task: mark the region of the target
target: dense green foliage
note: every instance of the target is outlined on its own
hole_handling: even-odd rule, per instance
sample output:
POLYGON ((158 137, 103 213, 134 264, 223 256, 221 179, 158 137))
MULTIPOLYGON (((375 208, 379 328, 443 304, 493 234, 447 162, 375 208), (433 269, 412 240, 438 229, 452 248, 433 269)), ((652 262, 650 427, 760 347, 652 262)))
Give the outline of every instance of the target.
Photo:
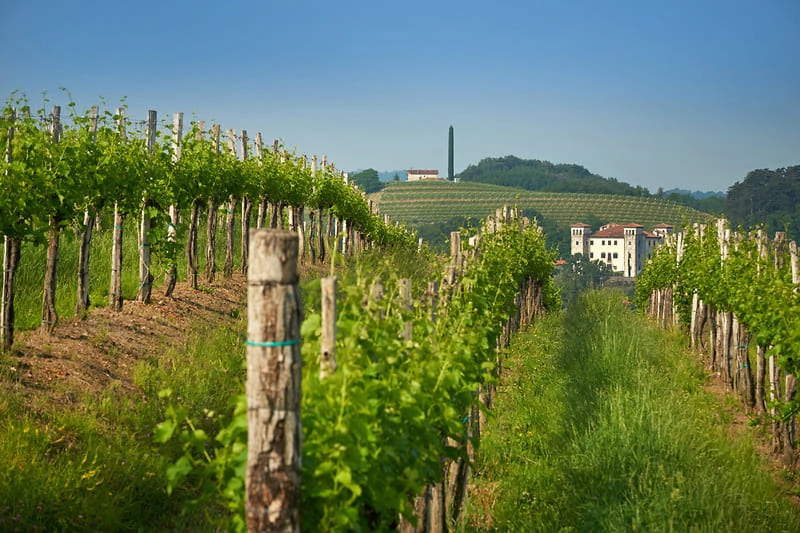
POLYGON ((564 192, 600 194, 611 194, 648 197, 650 195, 648 190, 639 186, 635 187, 612 178, 606 178, 592 173, 582 166, 574 164, 555 164, 548 161, 522 159, 510 155, 499 158, 486 158, 480 161, 478 165, 471 165, 456 176, 462 181, 487 183, 544 192, 564 192))
MULTIPOLYGON (((478 261, 469 264, 455 288, 443 291, 436 302, 435 321, 433 302, 423 294, 429 280, 414 278, 414 306, 409 310, 400 298, 397 262, 407 274, 410 265, 421 261, 405 252, 376 262, 374 257, 356 265, 355 276, 341 280, 337 302, 336 373, 320 379, 320 314, 312 302, 301 332, 303 340, 303 500, 301 512, 304 531, 391 531, 400 515, 411 516, 410 503, 423 487, 442 478, 441 459, 464 454, 463 447, 446 446, 444 436, 462 444, 470 438, 462 422, 478 401, 477 388, 492 378, 496 343, 502 324, 514 311, 514 297, 522 280, 532 279, 542 284, 544 304, 555 309, 559 304, 550 273, 553 258, 535 227, 522 231, 509 225, 500 232, 484 236, 478 261), (368 298, 377 279, 382 279, 385 296, 379 300, 368 298), (411 341, 399 335, 411 324, 411 341)), ((185 455, 171 470, 173 487, 182 479, 209 478, 217 480, 209 488, 237 486, 236 454, 224 450, 242 446, 244 436, 227 444, 184 429, 185 455), (201 454, 206 444, 217 450, 212 459, 201 454)), ((165 441, 189 421, 173 409, 168 420, 160 426, 159 435, 165 441)), ((227 491, 231 508, 241 512, 243 494, 227 491)), ((420 266, 409 271, 441 278, 441 272, 420 266)), ((241 412, 230 427, 240 427, 245 414, 241 412)))
POLYGON ((700 198, 696 197, 691 194, 675 192, 671 192, 667 194, 656 194, 657 197, 707 213, 717 215, 721 215, 725 212, 726 196, 711 195, 700 198))
POLYGON ((725 214, 734 226, 740 225, 749 230, 761 224, 771 235, 776 231, 786 231, 790 239, 800 239, 800 166, 793 166, 774 170, 760 169, 749 172, 743 181, 737 182, 729 188, 725 206, 725 214))
POLYGON ((349 179, 358 186, 363 192, 370 193, 377 192, 383 189, 384 185, 384 182, 380 181, 378 172, 371 168, 350 175, 349 179))
POLYGON ((513 341, 495 402, 496 417, 490 420, 479 450, 465 531, 551 532, 556 531, 795 531, 800 513, 756 455, 751 432, 730 434, 728 424, 733 420, 729 409, 703 388, 707 378, 697 360, 682 349, 682 340, 669 336, 629 310, 615 291, 585 293, 563 316, 552 315, 513 341))
MULTIPOLYGON (((775 250, 760 250, 757 234, 752 232, 737 242, 729 244, 727 259, 722 260, 718 235, 711 227, 702 232, 685 231, 683 257, 677 262, 676 243, 661 247, 656 253, 651 264, 647 265, 637 283, 637 304, 644 309, 648 298, 654 289, 675 286, 674 297, 682 325, 689 325, 691 320, 691 305, 693 293, 715 310, 733 312, 760 346, 766 347, 767 356, 775 356, 781 369, 792 375, 800 372, 800 300, 800 293, 792 282, 790 261, 786 249, 782 250, 776 263, 775 250), (783 265, 779 270, 773 266, 777 263, 783 265)), ((800 410, 799 400, 795 399, 784 407, 784 417, 800 410)))

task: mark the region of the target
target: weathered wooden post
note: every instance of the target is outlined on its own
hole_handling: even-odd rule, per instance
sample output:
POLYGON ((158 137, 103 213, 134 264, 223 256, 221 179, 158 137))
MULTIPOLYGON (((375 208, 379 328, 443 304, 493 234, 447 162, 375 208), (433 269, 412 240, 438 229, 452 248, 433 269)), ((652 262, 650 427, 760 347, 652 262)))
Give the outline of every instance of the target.
MULTIPOLYGON (((399 280, 399 284, 400 302, 406 312, 413 312, 412 283, 411 279, 404 278, 404 279, 399 280)), ((411 321, 407 321, 404 326, 404 330, 402 334, 403 340, 412 341, 412 335, 413 325, 411 321)))
MULTIPOLYGON (((229 196, 226 208, 225 224, 226 240, 226 251, 225 260, 223 266, 223 275, 225 279, 231 279, 233 272, 234 239, 235 231, 235 210, 237 199, 235 195, 231 194, 229 196)), ((234 129, 227 129, 226 135, 227 147, 228 153, 236 159, 237 157, 236 147, 237 139, 234 129)))
MULTIPOLYGON (((48 243, 42 304, 42 315, 41 332, 46 335, 50 334, 54 329, 58 320, 58 315, 56 309, 57 268, 60 245, 60 236, 59 221, 57 215, 51 215, 49 219, 48 243)), ((61 135, 60 106, 53 106, 51 116, 51 138, 53 144, 59 144, 61 135)))
MULTIPOLYGON (((180 160, 182 153, 183 112, 176 112, 173 116, 172 139, 173 152, 171 157, 175 163, 180 160)), ((176 260, 172 259, 169 265, 164 281, 164 295, 167 297, 172 297, 178 279, 176 260)), ((169 214, 170 220, 168 224, 168 242, 175 243, 177 239, 177 226, 179 219, 178 208, 173 204, 169 206, 169 214)))
MULTIPOLYGON (((199 289, 198 280, 198 271, 199 267, 198 252, 198 243, 199 221, 201 205, 201 199, 195 198, 192 202, 189 218, 189 226, 187 234, 186 251, 187 275, 187 282, 190 287, 195 290, 199 289)), ((195 140, 198 142, 203 142, 205 138, 205 121, 198 120, 195 140)))
POLYGON ((463 258, 461 248, 461 235, 460 231, 455 231, 450 233, 451 264, 455 267, 457 272, 461 274, 463 263, 463 258))
MULTIPOLYGON (((122 257, 123 229, 124 218, 119 206, 119 200, 117 197, 114 204, 114 221, 112 241, 111 268, 111 274, 109 294, 109 306, 112 311, 119 312, 122 310, 123 302, 123 297, 121 285, 122 257)), ((126 141, 126 122, 124 113, 125 109, 120 107, 116 109, 117 123, 118 130, 122 141, 126 141)))
MULTIPOLYGON (((249 232, 251 220, 251 212, 253 200, 246 194, 242 196, 241 223, 241 249, 240 253, 241 267, 241 272, 246 275, 247 271, 247 266, 249 254, 249 232)), ((241 159, 244 163, 250 157, 249 149, 248 135, 246 130, 241 130, 241 159)))
MULTIPOLYGON (((77 293, 75 312, 76 316, 82 316, 87 311, 90 304, 89 293, 89 265, 92 233, 95 225, 95 211, 93 207, 87 207, 84 212, 84 219, 82 227, 74 229, 74 232, 80 243, 79 250, 77 293)), ((98 106, 92 106, 89 117, 90 132, 93 138, 93 142, 96 142, 99 116, 99 111, 98 106)))
MULTIPOLYGON (((4 236, 3 274, 2 301, 0 308, 0 336, 3 350, 9 349, 13 345, 14 333, 14 281, 21 254, 21 237, 16 236, 12 237, 4 236)), ((15 112, 10 118, 12 125, 9 129, 6 149, 5 160, 10 166, 13 158, 13 141, 15 130, 15 112)))
MULTIPOLYGON (((783 423, 783 447, 784 453, 783 462, 784 466, 793 467, 795 460, 795 455, 794 451, 795 443, 795 414, 791 418, 783 423)), ((796 286, 794 290, 798 290, 797 286, 800 285, 800 275, 798 263, 797 247, 795 241, 790 241, 789 247, 792 277, 792 282, 796 286)), ((787 372, 785 378, 784 401, 788 403, 792 402, 796 394, 797 386, 797 380, 795 376, 787 372)))
POLYGON ((321 321, 322 332, 321 341, 320 378, 323 379, 329 375, 334 373, 337 367, 335 356, 336 322, 336 292, 337 278, 334 276, 322 278, 321 283, 322 298, 321 321))
MULTIPOLYGON (((137 298, 138 301, 144 304, 149 304, 151 299, 152 285, 154 278, 150 268, 151 264, 150 235, 151 220, 147 208, 150 201, 149 192, 145 191, 140 214, 139 243, 139 292, 137 298)), ((152 157, 155 149, 157 120, 157 114, 155 110, 148 110, 147 129, 146 141, 148 154, 152 157)))
POLYGON ((301 384, 300 327, 302 319, 302 305, 297 275, 298 237, 296 233, 278 230, 254 230, 250 232, 251 253, 248 271, 248 329, 247 352, 248 452, 246 478, 246 518, 249 532, 300 532, 301 432, 300 408, 301 384))

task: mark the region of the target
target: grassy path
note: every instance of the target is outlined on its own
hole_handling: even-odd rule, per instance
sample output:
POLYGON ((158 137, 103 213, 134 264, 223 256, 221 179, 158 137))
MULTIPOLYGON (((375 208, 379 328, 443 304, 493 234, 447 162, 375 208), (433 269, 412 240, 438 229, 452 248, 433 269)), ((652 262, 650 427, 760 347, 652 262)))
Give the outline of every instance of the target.
POLYGON ((753 436, 746 432, 738 437, 730 437, 728 416, 716 396, 703 390, 704 374, 693 358, 682 352, 679 343, 649 326, 644 319, 625 308, 615 293, 590 293, 561 317, 551 317, 518 338, 507 360, 495 407, 497 414, 485 432, 476 467, 466 531, 739 531, 800 531, 800 511, 781 491, 753 449, 753 436))

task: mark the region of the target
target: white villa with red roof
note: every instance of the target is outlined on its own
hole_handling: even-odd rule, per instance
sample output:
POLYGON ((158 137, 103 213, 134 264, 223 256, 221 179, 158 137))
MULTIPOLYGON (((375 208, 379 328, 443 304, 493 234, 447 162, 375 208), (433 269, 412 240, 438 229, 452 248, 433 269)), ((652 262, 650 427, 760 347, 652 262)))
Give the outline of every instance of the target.
POLYGON ((662 244, 665 236, 672 233, 673 227, 667 224, 659 224, 653 227, 653 232, 644 231, 644 227, 639 224, 607 224, 594 233, 589 225, 580 223, 571 226, 571 254, 584 254, 591 260, 602 261, 614 272, 621 272, 624 277, 636 277, 642 270, 655 249, 662 244))
POLYGON ((409 182, 433 179, 439 179, 439 173, 438 169, 411 169, 407 171, 407 179, 409 182))

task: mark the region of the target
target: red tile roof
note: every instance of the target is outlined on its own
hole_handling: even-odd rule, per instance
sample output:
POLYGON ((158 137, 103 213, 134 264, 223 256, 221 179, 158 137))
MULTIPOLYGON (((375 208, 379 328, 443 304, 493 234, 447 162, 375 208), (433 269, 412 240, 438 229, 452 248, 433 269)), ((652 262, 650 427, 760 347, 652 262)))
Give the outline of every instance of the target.
POLYGON ((423 170, 419 169, 415 170, 411 169, 413 170, 407 170, 408 175, 409 174, 437 174, 438 176, 439 171, 434 169, 435 170, 423 170))

